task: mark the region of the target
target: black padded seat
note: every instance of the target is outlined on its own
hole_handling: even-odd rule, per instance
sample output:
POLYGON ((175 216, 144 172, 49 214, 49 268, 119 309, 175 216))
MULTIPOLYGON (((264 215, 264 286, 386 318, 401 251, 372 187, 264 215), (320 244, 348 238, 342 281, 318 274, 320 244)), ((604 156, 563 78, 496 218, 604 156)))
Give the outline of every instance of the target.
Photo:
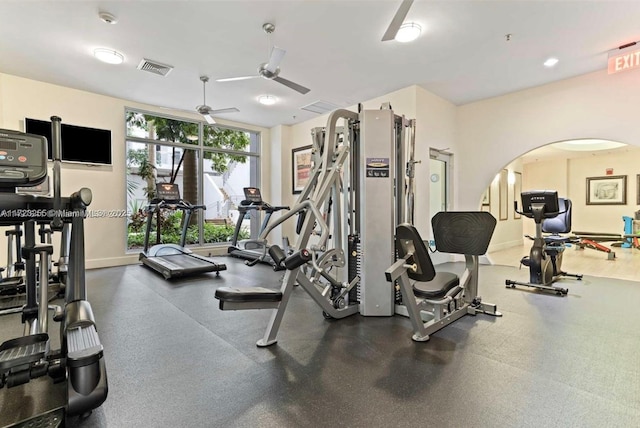
POLYGON ((231 302, 280 302, 282 299, 282 292, 278 290, 273 290, 261 287, 249 287, 245 288, 231 287, 219 287, 215 293, 215 298, 222 301, 231 302))
POLYGON ((413 288, 414 293, 417 297, 429 299, 439 299, 445 296, 446 293, 454 287, 459 285, 459 278, 456 274, 448 272, 437 272, 433 280, 426 282, 418 282, 414 283, 413 288))

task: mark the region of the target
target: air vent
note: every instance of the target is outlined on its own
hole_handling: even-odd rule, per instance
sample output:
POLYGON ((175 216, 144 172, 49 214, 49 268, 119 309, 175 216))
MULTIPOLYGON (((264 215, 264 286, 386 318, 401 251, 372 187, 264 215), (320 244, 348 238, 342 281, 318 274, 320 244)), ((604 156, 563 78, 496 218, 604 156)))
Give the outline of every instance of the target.
POLYGON ((140 63, 137 68, 141 70, 160 75, 165 77, 174 67, 169 65, 164 64, 154 61, 146 59, 143 59, 140 63))
POLYGON ((326 101, 320 100, 300 108, 304 110, 320 114, 326 113, 340 108, 340 106, 331 103, 326 101))

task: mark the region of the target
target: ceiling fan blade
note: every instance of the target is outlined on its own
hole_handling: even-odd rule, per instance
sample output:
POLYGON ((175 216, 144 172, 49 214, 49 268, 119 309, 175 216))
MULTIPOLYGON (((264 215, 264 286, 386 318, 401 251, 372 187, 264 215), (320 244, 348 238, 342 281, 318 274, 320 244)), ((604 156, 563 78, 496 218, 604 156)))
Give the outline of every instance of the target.
POLYGON ((310 90, 310 89, 298 84, 291 81, 278 76, 272 79, 272 80, 276 81, 302 94, 307 94, 310 90))
POLYGON ((247 76, 235 77, 218 79, 215 81, 220 82, 237 81, 242 80, 246 80, 256 78, 261 76, 255 75, 251 75, 253 76, 247 76))
POLYGON ((240 112, 238 111, 240 110, 234 107, 235 108, 214 109, 216 110, 212 109, 209 110, 209 114, 214 115, 228 113, 240 112))
POLYGON ((394 39, 400 27, 403 23, 406 16, 414 0, 403 0, 391 22, 389 26, 383 36, 382 41, 386 41, 394 39))
POLYGON ((286 50, 279 48, 274 46, 271 53, 267 66, 265 68, 272 73, 276 71, 283 58, 286 53, 286 50))
POLYGON ((211 125, 216 123, 212 116, 208 113, 207 114, 203 114, 204 119, 208 122, 207 123, 211 125))

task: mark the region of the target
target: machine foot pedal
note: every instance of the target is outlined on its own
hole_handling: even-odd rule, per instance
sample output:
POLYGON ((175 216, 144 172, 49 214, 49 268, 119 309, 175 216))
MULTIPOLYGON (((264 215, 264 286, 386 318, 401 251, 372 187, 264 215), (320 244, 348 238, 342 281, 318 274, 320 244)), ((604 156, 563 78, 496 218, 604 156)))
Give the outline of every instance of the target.
POLYGON ((45 357, 49 351, 49 336, 44 332, 39 334, 31 335, 17 338, 6 341, 0 345, 0 371, 5 371, 18 366, 26 364, 31 364, 37 362, 45 357))
POLYGON ((88 325, 67 329, 67 345, 68 349, 67 360, 69 366, 76 367, 85 366, 96 362, 103 356, 103 347, 101 343, 97 332, 94 325, 88 325))
POLYGON ((8 428, 55 428, 64 427, 64 410, 60 408, 28 419, 8 426, 8 428))

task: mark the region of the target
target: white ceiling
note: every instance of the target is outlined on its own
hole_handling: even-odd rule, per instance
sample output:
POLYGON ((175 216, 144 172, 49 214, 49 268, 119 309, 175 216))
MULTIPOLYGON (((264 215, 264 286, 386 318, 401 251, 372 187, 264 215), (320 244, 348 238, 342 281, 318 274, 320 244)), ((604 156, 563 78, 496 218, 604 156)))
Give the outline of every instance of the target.
POLYGON ((296 123, 316 116, 299 108, 320 99, 345 107, 415 84, 459 105, 606 68, 608 51, 620 45, 640 39, 640 1, 455 1, 415 1, 406 19, 422 24, 423 35, 413 44, 380 41, 401 0, 375 1, 284 0, 272 1, 14 1, 0 0, 0 72, 11 74, 149 104, 193 111, 202 101, 201 75, 209 75, 212 81, 207 85, 207 104, 216 109, 236 106, 241 112, 224 115, 225 119, 262 126, 296 123), (261 28, 266 21, 277 25, 271 41, 287 51, 280 76, 312 89, 306 96, 275 82, 262 79, 220 83, 214 79, 255 74, 258 66, 269 58, 268 38, 261 28), (90 53, 97 47, 110 47, 125 54, 125 64, 117 66, 97 62, 90 53), (143 57, 176 67, 168 76, 162 77, 135 69, 143 57), (257 104, 256 96, 267 93, 277 96, 281 102, 271 108, 257 104), (117 25, 108 25, 98 19, 98 10, 108 11, 118 18, 117 25), (549 56, 557 56, 561 62, 551 70, 541 64, 549 56), (512 34, 511 41, 504 40, 507 33, 512 34))

